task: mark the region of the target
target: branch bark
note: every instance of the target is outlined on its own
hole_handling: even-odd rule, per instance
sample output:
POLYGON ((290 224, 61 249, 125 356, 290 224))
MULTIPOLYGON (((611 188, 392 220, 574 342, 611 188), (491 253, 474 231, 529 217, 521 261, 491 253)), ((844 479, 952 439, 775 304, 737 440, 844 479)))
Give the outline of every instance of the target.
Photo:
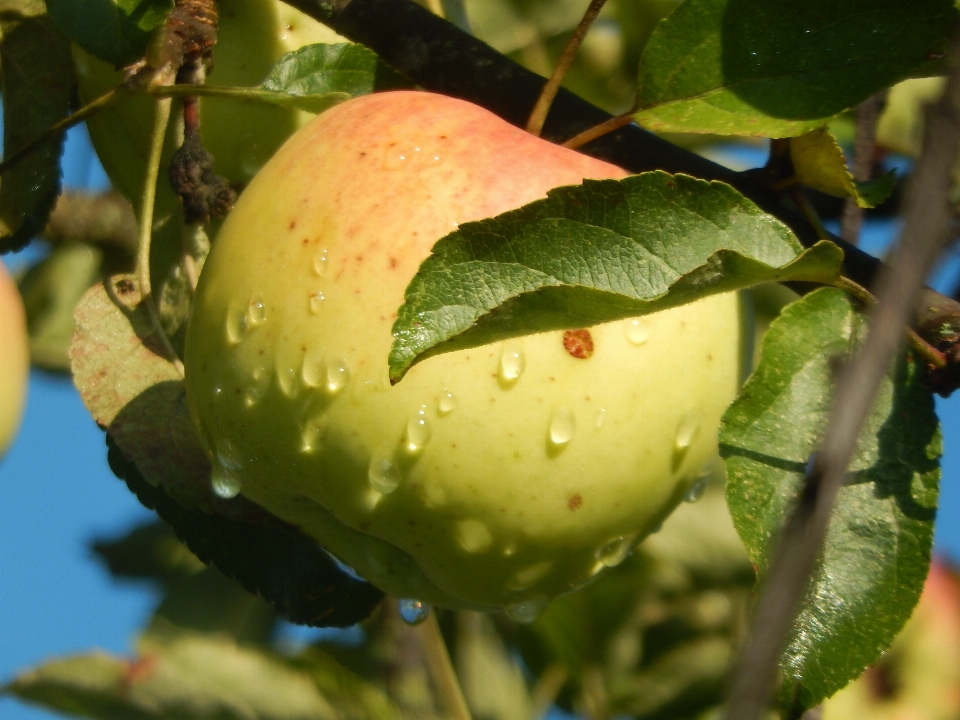
MULTIPOLYGON (((284 0, 289 4, 348 38, 365 45, 425 89, 470 101, 491 111, 516 126, 523 128, 547 80, 505 57, 491 47, 410 0, 284 0)), ((768 187, 761 172, 735 172, 630 124, 584 145, 580 151, 637 173, 657 169, 728 183, 763 209, 787 224, 807 247, 818 241, 817 232, 801 216, 782 202, 782 196, 768 187)), ((945 351, 952 362, 960 363, 960 354, 947 351, 960 341, 960 303, 926 288, 920 292, 912 324, 927 341, 945 351)), ((613 117, 562 88, 553 102, 541 136, 558 144, 613 117)), ((845 252, 845 273, 863 287, 870 287, 883 263, 840 238, 830 236, 845 252)), ((953 383, 943 383, 937 390, 948 395, 953 383)))

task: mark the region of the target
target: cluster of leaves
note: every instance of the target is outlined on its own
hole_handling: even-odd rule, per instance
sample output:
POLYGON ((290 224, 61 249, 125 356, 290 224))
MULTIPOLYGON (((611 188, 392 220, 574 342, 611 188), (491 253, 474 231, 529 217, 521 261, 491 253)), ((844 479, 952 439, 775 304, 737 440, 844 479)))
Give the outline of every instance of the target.
MULTIPOLYGON (((209 492, 209 467, 185 408, 182 383, 157 334, 165 331, 177 343, 190 301, 177 226, 174 245, 154 251, 168 265, 152 267, 162 326, 153 323, 132 275, 130 244, 64 242, 23 280, 38 361, 46 341, 61 368, 77 299, 105 271, 113 276, 79 301, 71 367, 88 408, 110 435, 113 468, 211 568, 206 570, 161 527, 102 550, 118 573, 160 577, 168 594, 131 660, 95 655, 54 662, 18 678, 7 691, 60 710, 97 717, 429 717, 436 712, 410 632, 385 605, 366 624, 367 641, 359 648, 327 646, 284 655, 270 639, 279 611, 300 622, 344 625, 362 618, 378 603, 378 591, 356 580, 295 531, 248 502, 220 502, 209 492), (232 541, 257 527, 267 551, 251 554, 232 541), (220 570, 271 602, 264 604, 230 583, 220 570), (333 588, 317 605, 308 588, 333 588), (116 559, 129 551, 133 569, 116 559)), ((586 183, 497 218, 463 226, 440 242, 411 285, 396 324, 390 376, 398 382, 410 364, 436 353, 526 333, 582 326, 643 314, 708 295, 773 282, 837 283, 843 252, 827 239, 805 250, 791 231, 728 185, 653 171, 618 182, 586 183)), ((574 68, 570 84, 613 110, 633 109, 636 121, 660 132, 789 138, 790 182, 873 207, 891 194, 893 176, 855 184, 828 126, 858 101, 907 77, 938 72, 958 13, 949 1, 850 0, 786 6, 772 0, 615 0, 595 31, 620 38, 614 54, 595 37, 574 68)), ((716 492, 678 515, 627 562, 578 595, 557 600, 531 627, 468 614, 443 617, 469 699, 478 715, 524 717, 550 699, 593 716, 691 717, 720 702, 753 580, 749 563, 717 523, 727 515, 716 492), (522 676, 526 669, 540 678, 531 692, 522 676)), ((919 384, 917 363, 906 358, 890 372, 861 441, 823 557, 784 659, 783 709, 791 716, 824 700, 875 661, 910 615, 924 582, 932 543, 940 441, 930 393, 919 384)), ((789 307, 766 337, 760 365, 725 419, 721 439, 729 476, 728 507, 751 560, 763 573, 778 526, 799 493, 806 464, 826 424, 836 359, 850 356, 864 336, 860 308, 836 289, 820 289, 789 307)), ((82 4, 68 0, 5 0, 0 19, 6 167, 0 187, 0 250, 17 250, 46 226, 59 189, 60 138, 45 139, 17 162, 14 154, 69 114, 76 89, 69 42, 119 67, 145 55, 150 32, 160 30, 170 3, 102 0, 82 4)), ((258 87, 191 87, 190 92, 320 112, 340 101, 404 82, 365 47, 346 45, 311 45, 284 57, 258 87)), ((534 66, 547 65, 582 12, 581 2, 468 1, 466 17, 497 46, 534 66)))

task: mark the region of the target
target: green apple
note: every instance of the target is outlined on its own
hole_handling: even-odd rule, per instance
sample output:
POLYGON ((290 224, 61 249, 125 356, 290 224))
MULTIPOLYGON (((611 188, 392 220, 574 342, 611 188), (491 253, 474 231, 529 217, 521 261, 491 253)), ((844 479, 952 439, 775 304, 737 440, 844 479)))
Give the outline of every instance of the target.
MULTIPOLYGON (((214 68, 208 79, 212 84, 234 86, 253 86, 261 83, 281 56, 307 44, 344 41, 330 29, 278 0, 219 0, 220 17, 218 41, 214 51, 214 68)), ((242 100, 219 98, 200 98, 201 133, 205 144, 215 159, 216 171, 234 185, 245 185, 290 134, 314 116, 308 113, 242 100)), ((94 148, 114 186, 136 203, 143 191, 145 172, 155 101, 147 95, 124 95, 87 122, 94 148)), ((79 82, 81 101, 85 104, 123 82, 123 73, 75 46, 74 56, 79 82)), ((162 167, 166 167, 177 145, 173 128, 168 132, 162 167)), ((172 198, 167 182, 161 182, 161 188, 172 198)))
POLYGON ((19 426, 26 398, 29 363, 28 341, 25 314, 19 291, 6 269, 4 263, 0 260, 0 458, 4 455, 12 443, 19 426))
POLYGON ((415 366, 396 387, 388 383, 387 362, 393 322, 406 286, 437 240, 463 223, 493 216, 544 197, 548 189, 592 178, 623 178, 624 170, 528 135, 479 107, 441 95, 398 91, 353 99, 323 114, 292 137, 251 182, 228 217, 202 272, 187 334, 185 364, 188 397, 214 465, 214 487, 225 497, 237 491, 308 533, 371 582, 394 594, 457 608, 505 608, 516 618, 532 619, 551 597, 575 589, 620 560, 671 511, 717 457, 717 423, 738 389, 741 347, 738 295, 726 294, 646 317, 590 328, 593 355, 578 358, 565 348, 565 332, 550 332, 434 357, 415 366))
POLYGON ((934 561, 918 605, 913 615, 884 657, 859 678, 824 703, 823 720, 953 720, 960 717, 960 574, 942 561, 934 561))

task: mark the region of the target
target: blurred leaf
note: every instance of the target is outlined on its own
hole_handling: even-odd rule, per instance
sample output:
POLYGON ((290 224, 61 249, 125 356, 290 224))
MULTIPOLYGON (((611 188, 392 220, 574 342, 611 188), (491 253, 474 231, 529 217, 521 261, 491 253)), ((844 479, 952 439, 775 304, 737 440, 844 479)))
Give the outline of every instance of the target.
POLYGON ((401 720, 401 713, 385 693, 377 687, 341 665, 328 654, 317 648, 312 647, 288 661, 292 666, 307 674, 325 697, 329 698, 336 708, 339 720, 401 720))
POLYGON ((474 717, 492 720, 529 720, 532 711, 531 700, 519 661, 507 649, 488 616, 474 612, 458 612, 457 616, 456 647, 456 671, 466 700, 474 717))
POLYGON ((144 480, 135 465, 128 461, 108 434, 108 461, 114 474, 126 482, 144 506, 156 510, 159 516, 173 527, 180 539, 205 563, 211 563, 251 592, 262 595, 280 615, 295 623, 323 627, 331 626, 346 627, 366 618, 382 600, 384 594, 371 585, 350 575, 312 539, 296 528, 280 521, 242 496, 213 502, 214 514, 184 507, 171 498, 162 487, 155 487, 144 480))
POLYGON ((923 71, 932 58, 943 56, 958 20, 952 0, 918 0, 906 4, 899 0, 816 0, 785 4, 779 0, 687 0, 655 30, 644 51, 640 66, 637 122, 652 130, 783 137, 797 136, 824 124, 826 120, 896 82, 923 71))
MULTIPOLYGON (((40 0, 0 0, 0 88, 3 98, 4 157, 9 158, 40 136, 47 129, 68 115, 77 88, 68 40, 54 25, 40 0)), ((0 253, 20 249, 42 230, 60 191, 60 173, 59 162, 65 136, 61 135, 41 144, 6 170, 0 183, 0 253)))
POLYGON ((70 370, 69 348, 74 329, 74 312, 82 295, 99 280, 103 254, 100 250, 84 244, 70 243, 55 247, 48 257, 30 268, 18 282, 27 315, 31 360, 34 364, 49 370, 66 371, 70 370))
POLYGON ((799 183, 833 196, 854 198, 859 207, 872 208, 889 198, 895 183, 895 171, 891 171, 879 178, 863 182, 856 182, 847 167, 843 153, 832 134, 824 126, 789 140, 790 155, 796 178, 799 183))
MULTIPOLYGON (((781 704, 790 711, 812 707, 856 677, 887 648, 916 605, 929 564, 938 487, 941 441, 931 395, 921 384, 917 364, 907 361, 893 370, 881 386, 850 466, 850 479, 840 493, 828 533, 821 566, 817 570, 782 661, 785 677, 781 704)), ((822 438, 830 408, 835 361, 847 358, 862 341, 866 324, 843 292, 825 287, 788 306, 767 333, 759 367, 725 415, 719 439, 729 474, 728 501, 738 530, 754 563, 762 569, 768 566, 772 540, 802 489, 806 463, 822 438)))
POLYGON ((107 430, 127 457, 131 458, 150 484, 163 486, 179 503, 211 510, 215 498, 209 487, 210 467, 187 408, 183 383, 177 368, 166 358, 132 276, 117 276, 95 287, 84 296, 76 310, 76 332, 70 350, 74 381, 87 408, 99 425, 107 430))
POLYGON ((410 283, 393 329, 394 342, 389 359, 391 382, 397 382, 413 363, 437 354, 529 333, 588 326, 652 312, 714 294, 770 281, 795 280, 830 282, 838 275, 842 252, 834 244, 822 242, 804 251, 789 229, 727 185, 656 171, 616 180, 593 181, 548 192, 548 198, 490 219, 461 225, 458 230, 438 241, 410 283))
POLYGON ((194 574, 204 569, 204 564, 180 542, 169 525, 161 521, 151 521, 138 526, 123 536, 115 539, 99 539, 91 543, 91 549, 103 560, 114 577, 159 580, 168 583, 175 579, 194 574))
POLYGON ((586 7, 582 0, 466 0, 467 14, 474 34, 503 53, 511 53, 540 40, 571 30, 576 27, 586 7))
POLYGON ((878 123, 876 136, 878 145, 894 152, 912 156, 918 155, 921 147, 924 123, 923 112, 926 105, 934 102, 941 96, 945 83, 945 77, 931 77, 905 80, 891 88, 878 123))
POLYGON ((278 657, 250 648, 240 647, 224 636, 182 635, 171 639, 143 638, 137 660, 130 661, 100 653, 58 659, 18 676, 5 690, 18 697, 61 712, 105 720, 292 720, 337 720, 339 716, 328 699, 320 693, 307 674, 295 670, 278 657))
POLYGON ((118 68, 132 63, 145 55, 151 31, 161 26, 174 6, 174 0, 46 0, 50 15, 64 33, 86 51, 113 65, 118 68))
POLYGON ((261 598, 245 590, 236 582, 226 577, 214 567, 208 567, 197 573, 176 577, 168 584, 166 594, 153 616, 146 632, 150 636, 173 636, 186 631, 228 635, 237 643, 266 644, 276 626, 277 616, 270 605, 261 598))

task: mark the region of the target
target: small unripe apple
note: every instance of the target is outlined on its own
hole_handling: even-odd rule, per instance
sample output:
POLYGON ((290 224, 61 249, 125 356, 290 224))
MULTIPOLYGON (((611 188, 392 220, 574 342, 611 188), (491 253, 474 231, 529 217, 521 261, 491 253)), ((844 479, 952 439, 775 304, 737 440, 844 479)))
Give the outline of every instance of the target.
POLYGON ((214 488, 226 496, 238 491, 308 533, 361 575, 388 592, 450 607, 505 608, 516 618, 531 620, 550 598, 578 587, 622 558, 670 512, 715 460, 718 420, 736 392, 741 364, 740 314, 736 294, 720 295, 661 313, 569 333, 551 332, 441 355, 418 364, 394 387, 387 380, 392 326, 406 286, 437 240, 465 222, 483 219, 532 202, 558 186, 627 175, 623 170, 534 137, 469 103, 428 93, 396 92, 353 99, 321 115, 291 138, 252 181, 221 229, 200 278, 186 343, 186 390, 214 466, 214 488), (572 339, 594 347, 585 353, 572 339))
MULTIPOLYGON (((214 51, 214 68, 208 79, 211 84, 231 86, 255 86, 262 82, 280 57, 307 44, 343 41, 332 30, 278 0, 220 0, 218 42, 214 51)), ((221 98, 199 98, 201 132, 206 148, 214 155, 217 172, 234 185, 244 185, 292 132, 313 118, 312 114, 250 101, 221 98)), ((132 201, 138 200, 143 190, 155 101, 144 94, 122 96, 87 122, 94 147, 112 183, 132 201)), ((74 55, 82 102, 89 102, 122 82, 124 73, 75 46, 74 55)), ((167 134, 164 168, 175 148, 173 128, 167 134)), ((174 197, 164 181, 160 186, 165 194, 174 197)))
POLYGON ((29 354, 25 312, 18 289, 6 269, 4 263, 0 260, 0 458, 4 455, 12 443, 20 424, 26 397, 29 362, 29 354))

